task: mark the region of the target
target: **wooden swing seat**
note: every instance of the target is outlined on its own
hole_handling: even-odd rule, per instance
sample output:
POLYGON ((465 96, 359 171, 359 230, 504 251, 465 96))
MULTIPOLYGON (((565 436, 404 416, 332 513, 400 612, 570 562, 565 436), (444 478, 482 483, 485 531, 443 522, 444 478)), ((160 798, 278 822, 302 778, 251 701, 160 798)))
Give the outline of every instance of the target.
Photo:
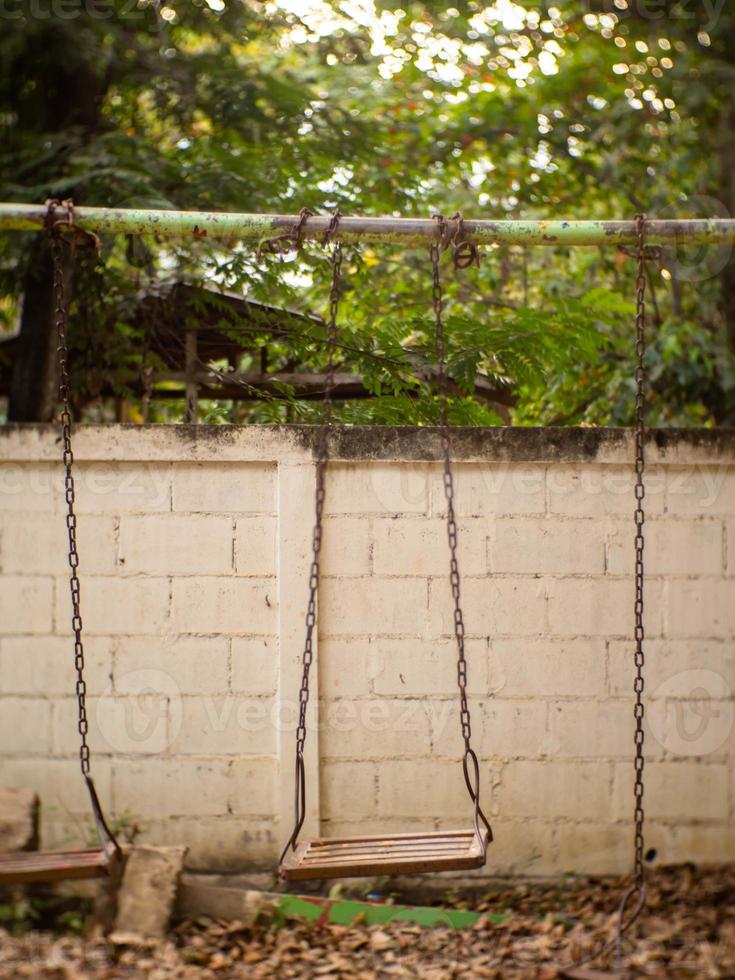
POLYGON ((19 885, 37 882, 51 882, 102 877, 110 872, 110 859, 104 848, 80 850, 41 852, 18 852, 7 854, 0 854, 0 886, 19 885))
POLYGON ((287 880, 300 880, 345 877, 371 877, 389 875, 471 869, 484 866, 489 834, 483 829, 484 848, 481 844, 474 829, 437 832, 343 838, 321 839, 300 842, 286 853, 279 868, 280 875, 287 880))

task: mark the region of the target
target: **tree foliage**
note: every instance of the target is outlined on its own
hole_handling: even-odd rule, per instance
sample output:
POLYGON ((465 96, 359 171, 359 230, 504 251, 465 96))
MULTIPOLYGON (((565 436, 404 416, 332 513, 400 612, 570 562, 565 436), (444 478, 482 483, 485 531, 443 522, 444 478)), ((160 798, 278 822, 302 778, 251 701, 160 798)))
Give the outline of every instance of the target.
MULTIPOLYGON (((52 195, 94 205, 294 213, 301 207, 376 215, 426 216, 436 211, 497 218, 614 218, 645 210, 651 217, 725 216, 735 210, 735 78, 735 14, 725 5, 645 0, 455 3, 202 0, 168 3, 80 0, 76 15, 38 17, 39 4, 18 3, 0 31, 0 199, 38 202, 52 195)), ((512 420, 525 424, 628 424, 632 417, 634 261, 612 249, 499 248, 486 251, 480 268, 456 274, 445 266, 453 421, 496 425, 497 410, 473 392, 477 371, 513 396, 512 420)), ((142 357, 143 338, 131 315, 139 293, 171 277, 221 286, 274 305, 323 314, 328 293, 329 263, 317 245, 285 259, 263 258, 236 242, 219 245, 122 238, 105 241, 101 259, 84 258, 75 280, 73 340, 77 389, 93 396, 104 382, 134 402, 140 391, 128 381, 142 357)), ((430 265, 423 251, 379 246, 348 250, 343 287, 340 359, 344 370, 359 372, 376 397, 339 406, 343 421, 429 423, 437 418, 432 388, 420 369, 432 360, 430 265)), ((732 424, 735 419, 735 268, 728 250, 683 251, 649 264, 651 421, 663 424, 732 424)), ((17 318, 28 263, 34 261, 31 236, 7 236, 0 241, 0 313, 8 330, 17 318)), ((315 370, 324 365, 323 338, 317 322, 288 336, 253 338, 270 345, 269 371, 288 363, 315 370)), ((282 396, 240 406, 238 417, 253 421, 315 418, 318 409, 284 389, 282 396)), ((232 418, 232 406, 212 404, 208 419, 232 418)), ((177 417, 181 404, 157 409, 159 418, 177 417)))

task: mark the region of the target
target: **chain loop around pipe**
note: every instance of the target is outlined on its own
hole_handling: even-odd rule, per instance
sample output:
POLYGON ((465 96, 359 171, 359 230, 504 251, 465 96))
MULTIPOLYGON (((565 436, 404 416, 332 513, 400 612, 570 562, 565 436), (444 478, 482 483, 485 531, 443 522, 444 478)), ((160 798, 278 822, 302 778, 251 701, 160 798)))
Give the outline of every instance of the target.
POLYGON ((302 207, 290 231, 284 234, 273 237, 262 242, 257 249, 257 257, 259 261, 264 251, 270 254, 283 256, 292 251, 298 252, 303 244, 305 227, 308 218, 314 216, 314 212, 309 207, 302 207))

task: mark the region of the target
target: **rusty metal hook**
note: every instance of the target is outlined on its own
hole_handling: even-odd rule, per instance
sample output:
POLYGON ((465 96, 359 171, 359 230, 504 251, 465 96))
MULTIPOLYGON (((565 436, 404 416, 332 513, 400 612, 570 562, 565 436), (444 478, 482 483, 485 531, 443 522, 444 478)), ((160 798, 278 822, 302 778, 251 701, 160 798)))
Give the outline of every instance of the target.
POLYGON ((79 245, 93 247, 99 257, 101 250, 101 240, 97 235, 82 228, 74 222, 74 203, 70 197, 60 202, 57 198, 49 198, 46 202, 46 209, 45 227, 50 236, 61 236, 65 232, 69 233, 69 242, 73 256, 79 245), (65 213, 61 218, 57 218, 57 209, 64 209, 65 213))

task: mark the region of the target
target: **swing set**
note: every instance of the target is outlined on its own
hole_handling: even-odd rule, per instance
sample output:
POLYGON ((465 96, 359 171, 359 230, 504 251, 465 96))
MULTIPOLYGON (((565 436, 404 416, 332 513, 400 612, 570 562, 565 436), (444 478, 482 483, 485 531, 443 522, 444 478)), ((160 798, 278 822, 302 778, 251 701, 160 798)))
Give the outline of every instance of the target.
POLYGON ((464 221, 459 213, 448 219, 438 214, 432 220, 343 218, 337 211, 330 219, 303 210, 297 218, 179 212, 73 208, 71 202, 50 201, 46 206, 0 204, 0 230, 46 230, 51 242, 55 328, 57 332, 68 551, 80 765, 99 839, 96 849, 0 855, 0 886, 111 875, 121 864, 122 852, 106 821, 91 774, 77 540, 67 335, 67 305, 64 286, 65 246, 97 240, 96 232, 155 233, 179 236, 255 239, 270 252, 280 253, 301 247, 305 239, 321 237, 323 246, 331 248, 331 283, 326 338, 328 363, 316 457, 316 497, 295 752, 294 826, 279 858, 279 875, 288 880, 423 873, 483 867, 493 832, 480 804, 480 764, 471 743, 472 732, 467 690, 467 667, 454 498, 451 428, 448 421, 448 386, 440 261, 443 250, 452 248, 455 267, 463 270, 478 261, 478 245, 495 243, 633 246, 637 263, 635 336, 635 542, 634 711, 634 882, 623 898, 620 915, 635 897, 635 907, 623 928, 635 920, 644 902, 644 727, 644 486, 646 261, 653 254, 647 243, 695 242, 707 244, 735 240, 735 221, 650 221, 638 214, 633 222, 464 221), (441 441, 454 632, 457 654, 457 681, 463 744, 462 769, 471 808, 469 827, 441 832, 299 840, 306 813, 305 745, 319 579, 334 380, 343 244, 365 240, 429 244, 440 414, 439 434, 441 441))

